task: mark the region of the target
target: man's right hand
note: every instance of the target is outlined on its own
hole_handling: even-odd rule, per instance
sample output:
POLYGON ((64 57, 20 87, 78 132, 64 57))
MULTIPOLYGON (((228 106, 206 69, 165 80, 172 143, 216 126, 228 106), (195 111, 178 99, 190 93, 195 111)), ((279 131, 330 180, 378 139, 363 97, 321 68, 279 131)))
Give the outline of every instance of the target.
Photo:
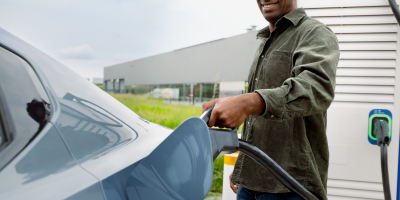
POLYGON ((244 94, 238 96, 222 98, 216 99, 212 101, 204 103, 202 107, 202 114, 208 109, 213 106, 214 107, 207 125, 210 127, 215 126, 222 128, 229 128, 234 129, 240 126, 245 120, 248 115, 260 115, 264 112, 265 106, 265 102, 261 95, 257 93, 250 93, 244 94))
POLYGON ((233 171, 229 177, 230 185, 230 186, 234 193, 237 194, 238 186, 233 184, 231 181, 231 178, 233 173, 233 171))

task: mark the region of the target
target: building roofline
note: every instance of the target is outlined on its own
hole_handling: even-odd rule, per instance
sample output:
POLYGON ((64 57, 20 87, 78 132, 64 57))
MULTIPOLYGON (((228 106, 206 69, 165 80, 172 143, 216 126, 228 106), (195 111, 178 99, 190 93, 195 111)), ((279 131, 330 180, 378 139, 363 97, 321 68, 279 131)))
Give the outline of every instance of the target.
POLYGON ((189 46, 181 48, 174 50, 168 51, 166 52, 153 55, 140 58, 125 62, 114 64, 109 66, 103 67, 103 69, 111 67, 113 67, 124 64, 148 58, 164 54, 168 53, 182 50, 190 48, 207 44, 220 41, 223 40, 232 38, 238 36, 244 35, 250 33, 248 32, 246 33, 245 33, 228 37, 229 38, 222 38, 215 40, 210 41, 202 43, 189 46))
POLYGON ((207 44, 223 40, 226 38, 222 38, 220 39, 219 39, 211 41, 198 44, 182 48, 174 50, 172 51, 177 51, 184 50, 185 49, 194 47, 207 44))

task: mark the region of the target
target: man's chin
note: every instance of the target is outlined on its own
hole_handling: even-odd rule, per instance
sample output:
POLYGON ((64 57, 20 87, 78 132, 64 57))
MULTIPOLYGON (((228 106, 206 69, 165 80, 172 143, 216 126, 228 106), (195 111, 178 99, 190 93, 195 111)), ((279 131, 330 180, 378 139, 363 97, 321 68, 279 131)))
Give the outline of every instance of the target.
POLYGON ((275 23, 277 20, 275 16, 268 15, 264 15, 264 18, 270 23, 275 23))

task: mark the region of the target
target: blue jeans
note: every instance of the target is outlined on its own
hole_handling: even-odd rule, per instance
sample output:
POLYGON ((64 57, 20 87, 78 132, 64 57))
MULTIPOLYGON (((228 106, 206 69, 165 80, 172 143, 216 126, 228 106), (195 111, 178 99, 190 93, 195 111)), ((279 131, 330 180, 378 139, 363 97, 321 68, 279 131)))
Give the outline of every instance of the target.
POLYGON ((246 189, 239 185, 237 192, 237 200, 302 200, 298 195, 292 192, 288 193, 279 193, 275 194, 271 193, 259 192, 246 189))

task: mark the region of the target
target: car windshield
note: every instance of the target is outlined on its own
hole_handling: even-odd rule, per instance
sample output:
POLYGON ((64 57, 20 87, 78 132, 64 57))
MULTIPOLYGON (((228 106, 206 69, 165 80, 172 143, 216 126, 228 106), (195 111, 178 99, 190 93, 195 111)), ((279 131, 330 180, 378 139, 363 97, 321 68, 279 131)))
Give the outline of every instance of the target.
POLYGON ((0 120, 0 147, 6 142, 4 133, 3 128, 3 126, 0 120))

